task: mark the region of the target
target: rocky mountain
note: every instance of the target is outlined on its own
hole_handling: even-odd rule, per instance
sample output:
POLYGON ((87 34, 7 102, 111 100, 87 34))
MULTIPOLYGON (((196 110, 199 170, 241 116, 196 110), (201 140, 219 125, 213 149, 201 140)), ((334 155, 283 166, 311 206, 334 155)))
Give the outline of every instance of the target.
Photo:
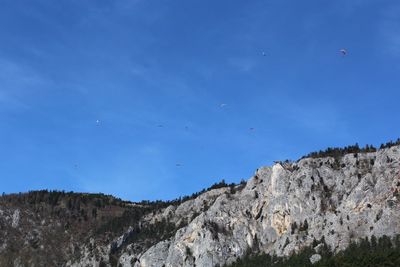
POLYGON ((135 203, 123 201, 109 196, 59 192, 37 191, 24 194, 7 195, 0 197, 0 266, 133 266, 137 267, 222 266, 250 254, 264 253, 283 257, 300 252, 307 247, 313 247, 316 251, 311 260, 316 263, 320 258, 318 247, 325 243, 334 253, 346 249, 351 242, 367 237, 395 236, 400 233, 400 141, 377 150, 370 147, 363 149, 354 146, 343 149, 329 149, 324 152, 314 153, 295 162, 276 162, 273 166, 259 168, 249 180, 238 185, 217 184, 192 196, 168 202, 147 202, 135 203))

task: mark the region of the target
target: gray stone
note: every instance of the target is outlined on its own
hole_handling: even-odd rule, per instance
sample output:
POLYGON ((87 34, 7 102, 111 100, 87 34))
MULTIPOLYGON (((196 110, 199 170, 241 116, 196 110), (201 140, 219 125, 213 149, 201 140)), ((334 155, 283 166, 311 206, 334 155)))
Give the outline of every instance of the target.
MULTIPOLYGON (((340 159, 338 169, 334 158, 306 158, 294 163, 277 163, 270 167, 263 167, 257 170, 254 176, 250 178, 244 188, 236 187, 235 193, 231 194, 230 188, 223 188, 209 191, 192 200, 187 201, 177 206, 171 206, 144 219, 151 223, 165 218, 179 226, 180 222, 189 221, 185 226, 178 230, 172 238, 158 243, 135 257, 139 260, 134 267, 163 266, 167 267, 194 266, 211 266, 228 264, 245 255, 248 250, 257 251, 284 256, 312 245, 314 239, 318 242, 323 238, 329 247, 335 252, 345 249, 350 242, 366 237, 387 235, 391 236, 400 233, 400 209, 397 193, 400 189, 397 185, 400 180, 400 146, 396 146, 371 153, 358 153, 357 158, 351 153, 340 159)), ((128 254, 122 254, 120 261, 128 264, 128 254)), ((320 259, 319 253, 309 259, 313 263, 320 259)), ((317 254, 322 245, 315 247, 317 254)))
POLYGON ((311 256, 309 260, 310 260, 311 264, 313 264, 321 260, 322 258, 323 257, 319 254, 315 254, 311 256))

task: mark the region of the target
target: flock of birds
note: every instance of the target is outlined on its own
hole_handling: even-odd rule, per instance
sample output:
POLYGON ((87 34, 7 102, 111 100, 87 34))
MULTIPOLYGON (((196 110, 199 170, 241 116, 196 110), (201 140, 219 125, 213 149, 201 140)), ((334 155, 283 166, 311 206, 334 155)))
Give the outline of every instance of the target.
MULTIPOLYGON (((346 56, 348 53, 347 49, 341 48, 339 51, 342 56, 346 56)), ((229 105, 225 103, 221 103, 220 106, 220 108, 224 108, 228 106, 229 105)), ((101 122, 98 118, 96 121, 96 125, 99 126, 100 126, 101 122)), ((184 165, 180 163, 176 163, 175 166, 177 167, 181 167, 184 165)), ((165 126, 161 124, 160 124, 156 126, 159 128, 163 128, 165 126)), ((249 131, 255 131, 255 128, 250 126, 249 131)), ((262 51, 262 56, 266 56, 267 55, 265 51, 262 51)), ((187 130, 190 128, 187 126, 185 126, 185 130, 187 130)), ((75 168, 77 168, 77 166, 75 163, 75 168)))

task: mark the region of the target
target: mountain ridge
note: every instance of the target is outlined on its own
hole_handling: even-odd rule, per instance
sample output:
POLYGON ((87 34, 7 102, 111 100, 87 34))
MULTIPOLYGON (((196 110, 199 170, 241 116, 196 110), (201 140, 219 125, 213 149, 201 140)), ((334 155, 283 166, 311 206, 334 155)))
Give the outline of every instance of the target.
POLYGON ((0 224, 2 231, 0 250, 0 266, 171 266, 214 266, 232 263, 250 251, 286 256, 299 251, 313 240, 324 238, 334 251, 344 250, 353 240, 370 236, 395 235, 400 233, 398 221, 400 214, 398 206, 400 151, 398 141, 374 150, 368 145, 368 151, 360 150, 342 154, 345 150, 325 150, 333 155, 321 157, 315 155, 295 162, 279 162, 270 167, 260 167, 248 182, 237 185, 223 184, 178 201, 162 202, 128 202, 109 196, 90 194, 80 198, 72 193, 62 193, 39 191, 30 194, 5 195, 0 198, 0 224), (45 250, 52 248, 55 257, 46 257, 45 250), (23 201, 8 201, 18 197, 27 199, 23 201))

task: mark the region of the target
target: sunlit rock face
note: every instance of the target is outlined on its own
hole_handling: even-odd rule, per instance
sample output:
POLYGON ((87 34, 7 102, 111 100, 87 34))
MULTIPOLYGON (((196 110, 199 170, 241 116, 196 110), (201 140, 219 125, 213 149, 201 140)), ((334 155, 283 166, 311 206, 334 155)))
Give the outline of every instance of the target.
MULTIPOLYGON (((243 189, 232 192, 228 190, 219 190, 217 197, 207 211, 202 212, 186 226, 182 228, 170 239, 159 243, 143 253, 134 266, 138 267, 159 266, 173 267, 178 266, 213 266, 232 262, 245 254, 248 250, 285 255, 311 245, 313 241, 324 238, 327 244, 336 251, 346 248, 350 241, 365 237, 387 235, 393 235, 400 232, 400 215, 398 193, 400 182, 400 149, 398 146, 372 153, 349 154, 337 161, 333 158, 303 159, 296 163, 278 163, 271 167, 259 168, 243 189)), ((200 210, 195 200, 175 209, 169 208, 167 213, 171 216, 175 216, 177 211, 181 214, 195 210, 200 210)), ((205 200, 208 195, 217 196, 211 191, 201 196, 205 200)))
MULTIPOLYGON (((134 221, 128 221, 118 233, 110 232, 103 234, 93 231, 86 220, 77 221, 70 217, 72 228, 67 228, 65 224, 50 213, 43 213, 40 217, 30 205, 4 204, 0 208, 0 266, 55 266, 94 267, 103 266, 143 267, 222 266, 233 262, 249 252, 263 252, 281 256, 290 254, 323 239, 335 252, 346 248, 351 241, 366 237, 387 235, 392 236, 400 233, 400 145, 372 153, 347 154, 339 159, 329 158, 306 158, 294 163, 277 163, 270 167, 259 168, 247 183, 210 190, 174 205, 158 207, 145 212, 134 221), (167 225, 173 230, 165 231, 170 234, 163 239, 153 233, 161 225, 167 225), (88 229, 73 240, 72 230, 88 229), (153 229, 140 239, 134 237, 146 229, 153 229), (23 249, 24 253, 17 253, 16 247, 23 249), (54 253, 46 254, 51 248, 54 253)), ((116 220, 129 208, 121 204, 98 209, 104 215, 114 210, 116 220)), ((87 220, 94 225, 102 226, 102 218, 87 220)), ((54 211, 64 211, 63 206, 69 203, 65 201, 60 203, 54 211)), ((319 261, 318 245, 311 261, 319 261)), ((34 207, 39 211, 47 206, 41 202, 34 207)), ((140 203, 127 203, 132 206, 140 206, 140 203)))

